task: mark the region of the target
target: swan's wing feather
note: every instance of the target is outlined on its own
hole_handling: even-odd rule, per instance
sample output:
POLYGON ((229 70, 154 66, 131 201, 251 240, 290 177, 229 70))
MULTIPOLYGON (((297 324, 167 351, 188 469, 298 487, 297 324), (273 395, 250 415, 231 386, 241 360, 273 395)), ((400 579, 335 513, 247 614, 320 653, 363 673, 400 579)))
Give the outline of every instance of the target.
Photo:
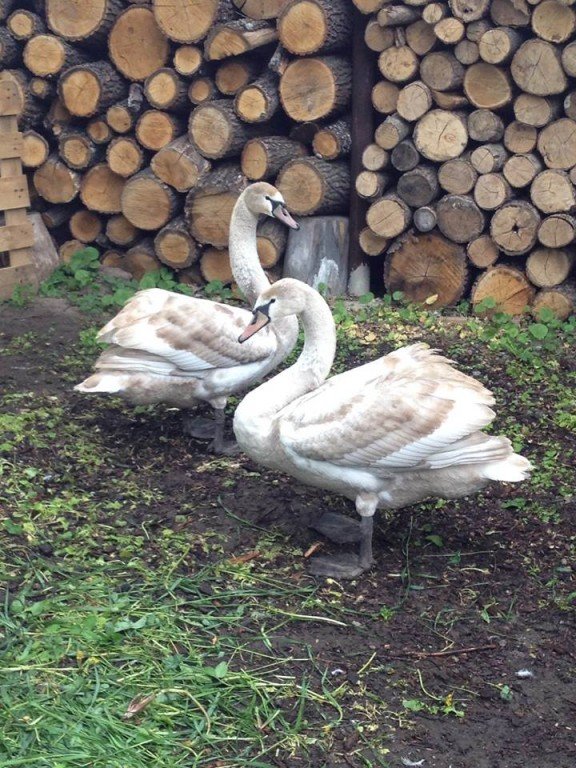
POLYGON ((170 362, 175 368, 185 372, 196 372, 219 368, 227 368, 263 361, 272 355, 276 348, 276 336, 267 328, 243 344, 238 344, 238 337, 251 319, 251 313, 246 310, 206 300, 175 294, 157 288, 139 292, 100 332, 97 338, 127 350, 139 350, 152 358, 162 358, 170 362))
POLYGON ((280 437, 286 449, 303 458, 334 463, 343 466, 369 468, 374 472, 422 466, 435 454, 444 450, 461 438, 487 425, 495 416, 489 406, 493 401, 492 395, 478 382, 453 368, 449 362, 422 345, 412 345, 366 365, 332 378, 315 390, 286 408, 280 418, 280 437))

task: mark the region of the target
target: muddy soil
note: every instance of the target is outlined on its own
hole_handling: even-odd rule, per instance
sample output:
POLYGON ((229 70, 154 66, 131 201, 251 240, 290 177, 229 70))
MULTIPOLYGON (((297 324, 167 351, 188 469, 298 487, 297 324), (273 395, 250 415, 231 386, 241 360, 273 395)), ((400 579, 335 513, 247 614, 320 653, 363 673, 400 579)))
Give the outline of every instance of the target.
MULTIPOLYGON (((417 764, 429 768, 573 768, 576 764, 576 657, 574 601, 574 549, 576 502, 525 484, 522 488, 495 486, 484 495, 443 505, 430 504, 378 519, 375 538, 376 563, 368 575, 343 586, 350 622, 346 628, 308 622, 291 627, 290 642, 309 646, 319 666, 333 677, 349 678, 350 686, 345 703, 351 723, 358 707, 379 706, 387 721, 387 760, 390 766, 417 764), (546 521, 528 513, 532 505, 561 505, 561 514, 546 521), (522 496, 522 511, 509 502, 522 496), (360 661, 369 666, 358 676, 360 661)), ((224 463, 207 453, 205 444, 184 437, 177 412, 160 409, 137 416, 102 409, 91 425, 108 436, 116 460, 106 469, 110 476, 127 464, 140 463, 144 481, 171 499, 144 513, 149 529, 182 524, 198 539, 216 532, 222 536, 226 556, 252 552, 261 529, 286 533, 291 544, 274 567, 293 570, 294 581, 310 578, 302 567, 302 555, 319 537, 307 526, 312 517, 325 508, 353 511, 345 500, 300 486, 288 478, 262 471, 243 456, 224 463), (197 513, 184 522, 176 521, 179 499, 194 497, 197 513)), ((34 348, 0 356, 0 381, 5 392, 32 391, 57 396, 73 417, 91 407, 60 374, 58 361, 71 354, 80 329, 89 322, 61 300, 40 300, 28 308, 0 307, 0 346, 26 334, 35 340, 34 348)), ((275 758, 279 768, 381 765, 367 747, 362 762, 350 756, 359 736, 352 726, 335 735, 335 750, 310 755, 275 758)), ((514 383, 493 359, 479 360, 473 350, 459 362, 483 369, 493 387, 510 394, 498 409, 514 408, 515 417, 531 424, 532 413, 514 405, 514 383)), ((562 429, 546 439, 556 441, 574 456, 576 436, 562 429)), ((199 549, 183 568, 200 567, 210 555, 199 549)), ((320 592, 329 604, 334 587, 326 582, 320 592)), ((280 635, 273 642, 288 642, 280 635)))

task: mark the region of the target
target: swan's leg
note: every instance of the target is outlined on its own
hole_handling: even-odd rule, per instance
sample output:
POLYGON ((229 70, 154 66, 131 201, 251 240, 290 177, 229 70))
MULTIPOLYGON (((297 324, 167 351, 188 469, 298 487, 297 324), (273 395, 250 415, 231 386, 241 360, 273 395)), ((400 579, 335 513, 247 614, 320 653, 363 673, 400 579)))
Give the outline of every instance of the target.
POLYGON ((182 418, 183 429, 186 435, 201 440, 214 440, 216 432, 216 420, 203 417, 195 416, 185 411, 182 418))
POLYGON ((239 447, 235 441, 224 441, 225 423, 225 407, 215 409, 215 431, 213 440, 210 444, 210 448, 213 452, 219 454, 234 455, 240 451, 239 447))
MULTIPOLYGON (((361 517, 361 521, 355 528, 355 538, 349 540, 360 541, 359 555, 350 554, 332 557, 318 557, 311 560, 310 572, 315 575, 322 575, 337 578, 354 578, 360 575, 372 565, 373 561, 372 546, 373 524, 373 518, 378 502, 378 498, 375 494, 363 493, 356 498, 356 508, 361 517)), ((337 523, 336 519, 345 516, 333 515, 334 520, 328 520, 328 530, 332 529, 332 523, 337 523)), ((340 537, 340 541, 344 540, 340 537)))

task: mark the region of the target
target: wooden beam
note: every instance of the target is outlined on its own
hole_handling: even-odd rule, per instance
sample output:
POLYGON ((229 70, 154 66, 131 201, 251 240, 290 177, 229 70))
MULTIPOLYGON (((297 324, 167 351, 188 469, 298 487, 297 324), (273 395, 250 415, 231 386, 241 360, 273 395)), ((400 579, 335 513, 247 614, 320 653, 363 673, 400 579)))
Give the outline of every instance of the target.
POLYGON ((353 10, 352 77, 352 107, 351 130, 352 145, 350 157, 351 186, 349 232, 348 281, 348 292, 352 295, 361 295, 369 291, 370 283, 370 269, 366 255, 361 249, 359 243, 360 232, 365 226, 365 215, 369 204, 357 195, 354 182, 358 174, 362 169, 362 154, 367 145, 373 142, 374 124, 371 92, 374 82, 375 69, 374 56, 365 44, 364 35, 367 19, 355 6, 353 10))

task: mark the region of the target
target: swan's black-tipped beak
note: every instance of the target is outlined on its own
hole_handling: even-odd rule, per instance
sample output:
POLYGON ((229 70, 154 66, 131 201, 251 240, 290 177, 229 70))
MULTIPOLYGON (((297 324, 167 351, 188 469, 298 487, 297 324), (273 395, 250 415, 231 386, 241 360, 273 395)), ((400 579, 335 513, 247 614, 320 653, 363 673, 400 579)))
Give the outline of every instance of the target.
POLYGON ((298 230, 300 227, 299 225, 293 218, 286 208, 286 207, 281 204, 277 204, 274 208, 273 212, 273 216, 291 228, 298 230))
POLYGON ((264 307, 255 309, 253 316, 252 321, 243 331, 238 338, 239 343, 243 343, 262 329, 270 322, 270 318, 268 315, 268 304, 264 307))

